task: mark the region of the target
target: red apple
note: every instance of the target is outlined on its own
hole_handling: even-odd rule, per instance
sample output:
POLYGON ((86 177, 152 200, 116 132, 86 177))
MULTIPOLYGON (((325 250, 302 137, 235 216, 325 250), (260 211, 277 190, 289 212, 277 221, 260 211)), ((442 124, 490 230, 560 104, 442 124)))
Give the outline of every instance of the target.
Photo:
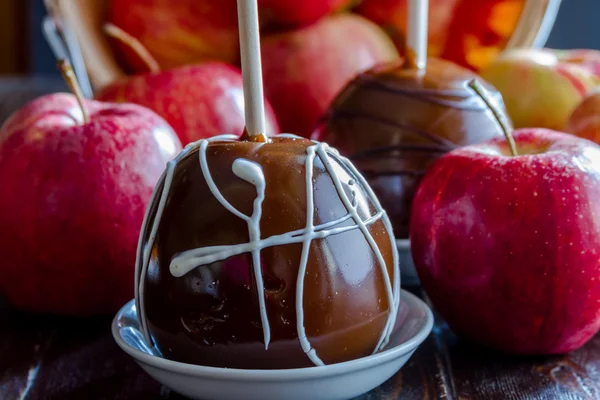
MULTIPOLYGON (((104 101, 136 103, 151 109, 166 119, 176 132, 184 145, 197 140, 225 133, 242 134, 245 126, 243 84, 242 76, 238 68, 222 63, 207 63, 199 65, 190 65, 162 72, 157 72, 134 76, 127 80, 115 82, 102 90, 96 95, 97 99, 104 101)), ((267 134, 279 133, 279 129, 274 113, 267 102, 267 134)))
POLYGON ((322 17, 347 7, 352 3, 352 0, 304 0, 300 1, 296 0, 258 0, 258 4, 261 15, 261 20, 282 27, 299 27, 308 25, 317 21, 322 17))
MULTIPOLYGON (((428 55, 436 57, 440 57, 477 71, 491 62, 504 48, 515 30, 526 0, 429 0, 428 55)), ((356 11, 382 26, 393 39, 402 54, 405 54, 407 23, 408 0, 362 0, 356 11)))
POLYGON ((574 135, 594 141, 596 143, 600 144, 600 87, 592 91, 580 104, 574 111, 567 122, 565 129, 565 131, 574 135))
MULTIPOLYGON (((360 14, 370 19, 383 27, 393 39, 396 44, 404 55, 405 52, 407 25, 408 18, 407 16, 409 0, 363 0, 360 4, 357 10, 360 14)), ((454 10, 459 0, 429 0, 429 9, 428 53, 433 56, 439 56, 443 51, 448 39, 448 30, 453 18, 455 15, 454 10)))
POLYGON ((427 173, 414 200, 411 222, 411 241, 412 253, 422 285, 436 308, 454 331, 477 342, 511 353, 526 354, 553 354, 571 351, 585 344, 600 329, 600 279, 598 266, 600 249, 600 147, 589 141, 564 133, 541 129, 523 129, 513 133, 519 156, 511 156, 506 140, 499 139, 454 150, 441 158, 427 173))
MULTIPOLYGON (((447 32, 449 40, 446 41, 441 57, 477 71, 489 65, 506 47, 516 29, 525 7, 526 0, 459 0, 458 4, 453 13, 452 21, 447 32)), ((542 10, 547 2, 531 1, 530 8, 538 7, 542 10)))
MULTIPOLYGON (((237 9, 236 0, 109 0, 108 21, 137 38, 149 51, 163 69, 210 60, 219 60, 227 62, 235 62, 239 57, 239 38, 237 26, 237 9)), ((132 67, 139 66, 133 54, 125 52, 120 54, 126 63, 132 67)))
MULTIPOLYGON (((149 72, 115 82, 100 90, 96 97, 101 100, 119 102, 130 102, 142 105, 153 110, 166 119, 175 130, 184 145, 197 140, 225 133, 242 134, 245 126, 243 80, 240 70, 230 65, 216 62, 181 67, 162 72, 157 62, 138 39, 114 25, 106 24, 105 33, 123 49, 127 49, 133 61, 134 55, 139 68, 149 72)), ((273 111, 266 99, 266 134, 278 133, 278 125, 273 111)))
POLYGON ((554 49, 553 51, 561 61, 578 65, 587 70, 597 78, 600 79, 600 51, 591 49, 581 49, 559 50, 554 49))
MULTIPOLYGON (((239 59, 239 43, 236 0, 117 0, 110 0, 109 4, 108 21, 137 38, 157 61, 163 70, 184 65, 207 61, 222 61, 235 64, 239 59)), ((261 25, 268 25, 278 28, 295 28, 312 24, 322 17, 350 6, 353 0, 257 0, 261 17, 261 25)), ((138 54, 132 53, 117 42, 114 47, 116 53, 122 64, 135 72, 144 72, 145 65, 137 59, 138 54)))
POLYGON ((90 120, 86 123, 75 96, 68 94, 53 94, 34 100, 12 115, 0 129, 0 227, 0 251, 2 258, 0 265, 0 293, 21 310, 81 316, 114 312, 133 295, 134 268, 138 236, 146 208, 154 187, 169 160, 182 148, 173 131, 164 120, 149 110, 136 105, 126 104, 120 105, 84 101, 90 120))
POLYGON ((318 121, 338 92, 356 75, 380 63, 392 61, 398 59, 398 54, 392 42, 379 27, 364 18, 354 15, 341 15, 327 17, 312 25, 303 29, 278 35, 264 37, 262 41, 262 52, 265 92, 272 104, 282 130, 308 137, 318 121))

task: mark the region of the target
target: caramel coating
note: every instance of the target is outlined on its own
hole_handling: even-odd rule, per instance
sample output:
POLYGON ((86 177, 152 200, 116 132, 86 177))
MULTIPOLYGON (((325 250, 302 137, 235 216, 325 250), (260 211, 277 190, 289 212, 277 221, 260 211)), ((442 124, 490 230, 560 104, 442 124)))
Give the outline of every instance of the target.
POLYGON ((328 143, 350 158, 372 187, 391 219, 395 234, 399 238, 408 238, 411 205, 414 194, 428 167, 443 154, 459 146, 478 143, 503 134, 501 127, 486 104, 468 85, 471 80, 479 79, 500 108, 504 111, 504 105, 500 93, 472 72, 457 65, 440 59, 430 59, 425 71, 420 72, 400 64, 391 64, 379 66, 358 76, 339 94, 314 134, 314 138, 328 143))
MULTIPOLYGON (((143 247, 151 246, 152 254, 143 284, 143 300, 149 331, 156 346, 166 358, 194 364, 222 367, 255 369, 308 367, 314 365, 302 349, 298 336, 296 302, 299 269, 303 243, 297 243, 267 247, 260 251, 266 306, 271 336, 269 347, 265 348, 251 253, 237 255, 196 268, 180 277, 173 276, 169 269, 173 257, 187 250, 212 246, 228 246, 249 243, 248 224, 230 212, 214 196, 199 165, 199 149, 196 145, 184 156, 177 160, 167 202, 160 220, 156 221, 157 199, 150 206, 149 220, 142 230, 143 247), (154 245, 148 241, 153 223, 159 223, 154 245)), ((307 338, 318 356, 326 364, 352 360, 371 354, 377 346, 391 309, 386 292, 383 270, 364 234, 359 228, 311 241, 305 275, 302 307, 307 338)), ((308 147, 315 145, 309 140, 274 137, 265 143, 241 141, 217 141, 209 143, 205 153, 208 167, 216 186, 233 207, 248 216, 252 215, 258 188, 234 175, 232 167, 235 160, 244 159, 259 164, 264 174, 266 187, 260 222, 260 235, 263 239, 305 228, 307 211, 306 162, 308 147)), ((314 226, 338 220, 348 213, 321 158, 316 156, 313 171, 314 226)), ((329 159, 346 193, 356 200, 358 214, 364 220, 377 214, 377 207, 358 177, 341 162, 339 156, 329 152, 329 159)), ((390 232, 384 215, 366 226, 385 262, 385 268, 392 279, 397 270, 390 232)), ((349 218, 339 226, 353 226, 355 222, 349 218)), ((164 179, 157 189, 164 190, 164 179)))

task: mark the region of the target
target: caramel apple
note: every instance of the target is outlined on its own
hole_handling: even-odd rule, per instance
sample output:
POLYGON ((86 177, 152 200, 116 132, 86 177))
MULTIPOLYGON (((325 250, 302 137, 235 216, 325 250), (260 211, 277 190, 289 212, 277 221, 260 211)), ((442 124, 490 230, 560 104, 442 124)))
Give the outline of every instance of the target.
POLYGON ((399 303, 400 281, 394 237, 389 219, 367 183, 349 161, 325 144, 289 135, 281 135, 268 139, 261 135, 239 140, 229 136, 202 140, 189 146, 169 164, 157 187, 142 227, 136 270, 136 303, 146 341, 157 348, 166 359, 208 366, 255 369, 292 368, 325 365, 357 359, 381 350, 387 343, 396 318, 399 303))
MULTIPOLYGON (((490 109, 468 85, 471 80, 480 79, 474 72, 450 62, 439 59, 429 59, 424 69, 417 69, 408 58, 407 63, 398 63, 379 66, 358 76, 338 95, 312 137, 330 144, 351 160, 368 181, 390 217, 396 235, 400 238, 408 238, 411 204, 416 189, 427 168, 443 154, 459 146, 473 144, 502 135, 502 130, 490 109)), ((491 86, 482 81, 489 94, 502 109, 504 105, 501 95, 491 86)))

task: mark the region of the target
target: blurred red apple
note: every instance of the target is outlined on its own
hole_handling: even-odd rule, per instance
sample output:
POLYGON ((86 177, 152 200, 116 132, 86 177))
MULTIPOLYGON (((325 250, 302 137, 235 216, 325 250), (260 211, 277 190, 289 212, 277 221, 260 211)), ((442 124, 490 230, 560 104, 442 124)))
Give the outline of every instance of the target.
MULTIPOLYGON (((505 47, 516 27, 526 0, 429 0, 429 11, 428 54, 435 57, 440 57, 477 71, 491 62, 505 47)), ((405 46, 407 27, 407 14, 409 0, 363 0, 357 8, 359 13, 380 25, 393 39, 401 53, 405 55, 405 46)))
MULTIPOLYGON (((235 64, 239 59, 239 43, 236 0, 110 0, 107 22, 120 28, 139 40, 160 65, 161 69, 167 69, 184 65, 207 61, 222 61, 235 64)), ((301 27, 314 23, 322 17, 350 6, 353 0, 257 0, 261 17, 261 25, 267 24, 278 29, 301 27)), ((145 65, 138 60, 138 55, 113 42, 116 54, 123 65, 133 72, 145 72, 145 65)))
POLYGON ((558 130, 563 129, 569 116, 590 90, 598 84, 598 79, 587 69, 576 63, 562 61, 553 50, 545 49, 518 49, 505 51, 489 65, 481 71, 481 76, 501 92, 509 114, 516 128, 533 127, 539 127, 558 130))
MULTIPOLYGON (((406 54, 405 50, 407 26, 407 16, 409 0, 363 0, 357 9, 360 14, 368 18, 383 27, 385 31, 389 34, 402 54, 406 54)), ((448 30, 450 26, 458 0, 429 0, 429 7, 428 53, 432 56, 439 56, 443 51, 448 39, 448 30)))
MULTIPOLYGON (((242 135, 245 125, 243 80, 240 70, 224 63, 216 62, 185 66, 161 72, 158 63, 141 43, 134 37, 114 25, 106 24, 105 31, 112 39, 131 54, 132 60, 135 54, 138 65, 149 72, 115 82, 100 90, 96 96, 99 100, 118 102, 130 102, 142 105, 153 110, 167 120, 175 130, 184 145, 202 139, 225 133, 242 135)), ((271 106, 266 100, 266 127, 268 135, 278 133, 279 128, 271 106)))
POLYGON ((557 56, 560 61, 576 64, 587 70, 597 78, 600 79, 600 51, 591 49, 582 49, 560 50, 552 50, 557 56))
POLYGON ((379 27, 362 17, 355 15, 340 15, 327 17, 308 27, 299 30, 277 35, 263 37, 262 48, 265 93, 273 106, 282 130, 308 137, 318 121, 338 92, 356 75, 380 63, 392 61, 398 59, 398 54, 392 42, 379 27))
POLYGON ((597 272, 600 249, 600 147, 590 141, 563 133, 540 129, 525 129, 513 133, 519 156, 511 156, 505 139, 495 139, 483 144, 464 147, 448 153, 432 166, 422 182, 414 201, 411 222, 411 241, 412 253, 421 282, 437 310, 455 332, 482 344, 511 353, 528 354, 550 354, 563 353, 579 348, 598 332, 600 325, 600 278, 597 272))
POLYGON ((299 27, 308 25, 317 21, 322 17, 347 7, 354 1, 352 0, 304 0, 300 1, 296 0, 258 0, 258 5, 260 10, 261 18, 266 24, 273 24, 282 27, 299 27))
POLYGON ((180 151, 181 145, 175 134, 165 121, 150 110, 131 104, 119 105, 84 101, 90 121, 86 123, 75 96, 68 94, 53 94, 35 100, 13 114, 0 130, 0 179, 2 183, 0 199, 0 251, 3 258, 0 264, 0 292, 18 308, 30 311, 82 316, 114 312, 133 296, 134 267, 138 237, 147 204, 166 163, 180 151))
POLYGON ((454 11, 452 21, 448 30, 448 39, 440 56, 454 62, 477 71, 487 66, 504 50, 515 30, 524 8, 526 0, 459 0, 458 4, 454 11))
MULTIPOLYGON (((107 21, 122 29, 138 39, 158 62, 161 68, 165 69, 208 60, 217 60, 234 63, 239 57, 239 38, 237 26, 237 9, 236 0, 110 0, 107 21)), ((140 65, 132 54, 127 52, 119 52, 126 64, 133 68, 140 65)))
MULTIPOLYGON (((126 80, 116 82, 101 90, 95 97, 101 101, 129 102, 145 106, 163 117, 173 128, 184 145, 205 138, 226 133, 242 135, 245 125, 244 100, 242 75, 237 68, 223 63, 205 63, 205 64, 185 66, 170 70, 134 76, 126 80)), ((279 133, 279 128, 274 113, 267 102, 267 135, 279 133)))
POLYGON ((573 112, 566 124, 565 131, 580 137, 594 141, 596 143, 600 144, 600 87, 592 91, 573 112))

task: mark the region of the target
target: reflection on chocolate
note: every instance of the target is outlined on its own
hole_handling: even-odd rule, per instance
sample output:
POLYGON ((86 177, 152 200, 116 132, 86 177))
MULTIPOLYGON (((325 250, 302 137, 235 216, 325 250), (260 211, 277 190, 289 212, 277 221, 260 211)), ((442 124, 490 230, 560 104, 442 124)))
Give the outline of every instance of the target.
POLYGON ((350 163, 325 145, 281 134, 265 143, 222 139, 205 140, 188 147, 168 168, 158 185, 142 230, 136 270, 136 300, 146 340, 156 346, 166 358, 196 364, 234 368, 296 368, 347 361, 371 354, 384 346, 393 327, 399 301, 399 277, 396 252, 390 222, 367 184, 350 163))
MULTIPOLYGON (((328 143, 350 158, 362 174, 366 177, 391 219, 396 237, 408 238, 410 210, 413 196, 426 169, 440 156, 458 146, 472 144, 502 135, 500 125, 482 99, 467 86, 472 79, 480 79, 475 73, 449 62, 437 59, 429 59, 427 69, 421 73, 398 64, 379 66, 359 76, 340 93, 314 134, 315 139, 328 143)), ((501 108, 504 108, 502 96, 492 87, 483 81, 485 87, 501 108)))

